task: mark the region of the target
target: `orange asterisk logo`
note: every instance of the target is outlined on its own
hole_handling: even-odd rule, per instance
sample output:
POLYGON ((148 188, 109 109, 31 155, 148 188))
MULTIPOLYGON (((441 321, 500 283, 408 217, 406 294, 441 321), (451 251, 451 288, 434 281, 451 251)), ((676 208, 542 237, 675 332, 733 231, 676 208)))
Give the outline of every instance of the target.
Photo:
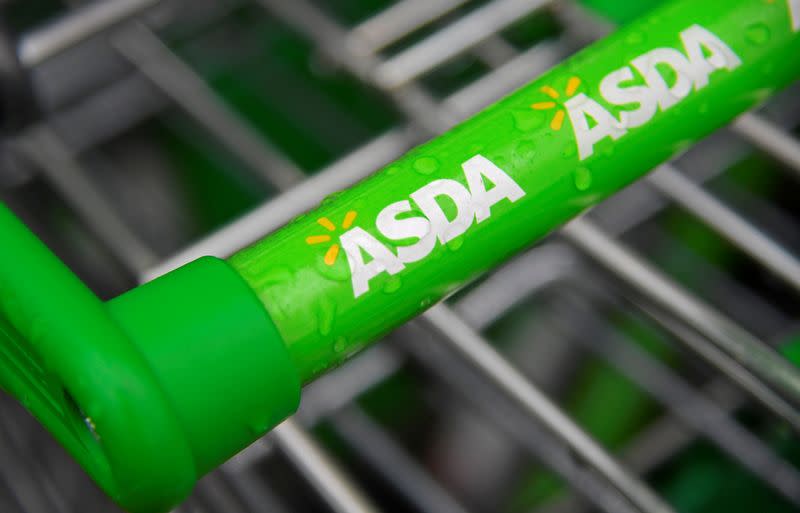
MULTIPOLYGON (((551 129, 557 131, 562 128, 565 117, 565 112, 562 106, 553 101, 543 101, 532 104, 531 108, 535 110, 547 110, 559 108, 552 117, 550 124, 551 129)), ((581 80, 577 77, 572 76, 568 81, 564 92, 567 98, 573 96, 581 84, 581 80)), ((557 100, 561 97, 560 93, 550 86, 547 85, 540 88, 540 91, 549 97, 553 100, 557 100)))
MULTIPOLYGON (((332 243, 329 247, 324 256, 324 263, 331 267, 335 262, 340 250, 339 243, 332 243)), ((323 234, 321 235, 312 235, 306 238, 306 243, 310 245, 315 245, 329 242, 333 239, 330 234, 323 234)), ((345 231, 351 227, 357 216, 356 211, 348 211, 345 216, 341 226, 345 231)), ((336 225, 327 217, 321 217, 316 222, 330 232, 336 232, 336 225)))

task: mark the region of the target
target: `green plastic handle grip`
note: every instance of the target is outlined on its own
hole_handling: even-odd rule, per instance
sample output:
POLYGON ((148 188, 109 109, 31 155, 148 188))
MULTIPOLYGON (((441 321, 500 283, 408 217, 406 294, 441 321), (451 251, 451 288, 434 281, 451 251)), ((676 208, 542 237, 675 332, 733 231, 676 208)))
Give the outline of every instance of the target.
POLYGON ((166 511, 186 497, 197 479, 276 425, 298 407, 301 384, 336 366, 372 341, 725 124, 800 76, 800 6, 796 0, 729 0, 724 3, 675 0, 588 49, 444 135, 416 149, 355 187, 326 199, 320 207, 226 261, 205 257, 103 304, 4 207, 0 205, 0 384, 32 412, 113 499, 132 512, 166 511))

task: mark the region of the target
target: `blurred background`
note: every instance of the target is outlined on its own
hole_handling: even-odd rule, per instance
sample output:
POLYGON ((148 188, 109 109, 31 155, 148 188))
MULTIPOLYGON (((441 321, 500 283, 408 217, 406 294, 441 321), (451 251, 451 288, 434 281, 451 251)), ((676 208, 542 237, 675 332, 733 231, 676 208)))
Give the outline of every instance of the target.
MULTIPOLYGON (((0 119, 5 127, 0 150, 0 200, 9 205, 101 298, 110 298, 200 253, 229 254, 538 75, 593 40, 660 4, 661 0, 328 0, 16 0, 0 1, 0 119)), ((758 338, 800 361, 800 229, 800 88, 794 86, 592 211, 587 222, 602 235, 602 245, 588 243, 585 230, 558 233, 449 300, 449 306, 480 343, 493 346, 583 428, 680 512, 797 511, 800 504, 800 444, 791 423, 774 415, 767 396, 751 397, 762 383, 713 349, 727 339, 758 338), (672 282, 684 288, 681 296, 667 294, 672 282)), ((540 422, 545 412, 528 410, 509 398, 495 376, 455 359, 439 328, 417 319, 305 389, 302 407, 288 429, 263 439, 204 479, 180 512, 362 512, 344 499, 362 495, 379 511, 434 513, 635 511, 599 472, 587 470, 581 454, 567 450, 540 422)), ((3 394, 0 405, 0 511, 33 513, 118 511, 18 404, 3 394)))

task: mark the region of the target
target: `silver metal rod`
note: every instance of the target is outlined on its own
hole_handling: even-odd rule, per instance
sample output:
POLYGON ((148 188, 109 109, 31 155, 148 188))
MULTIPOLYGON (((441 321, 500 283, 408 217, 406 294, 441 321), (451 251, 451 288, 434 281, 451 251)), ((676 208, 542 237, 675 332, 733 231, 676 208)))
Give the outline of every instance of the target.
MULTIPOLYGON (((428 369, 429 373, 467 403, 474 406, 480 416, 476 421, 484 421, 496 426, 539 462, 556 472, 569 486, 599 509, 608 513, 634 513, 640 510, 632 505, 630 501, 608 481, 576 458, 574 453, 554 434, 535 419, 521 410, 517 404, 467 362, 453 355, 453 351, 448 349, 430 329, 413 321, 396 332, 401 338, 405 348, 413 355, 418 364, 428 369)), ((446 405, 457 414, 464 413, 461 405, 452 401, 448 395, 446 405)))
POLYGON ((704 335, 705 341, 691 347, 718 369, 727 375, 777 415, 791 424, 795 429, 800 430, 800 412, 762 382, 735 366, 730 357, 741 363, 759 378, 778 387, 782 392, 793 398, 800 398, 800 375, 798 369, 748 332, 682 288, 660 272, 645 262, 622 244, 614 240, 586 218, 579 218, 567 224, 561 231, 562 235, 601 264, 624 282, 704 335))
POLYGON ((662 166, 647 177, 648 183, 690 212, 755 260, 784 280, 797 291, 800 292, 800 262, 789 252, 743 218, 733 210, 679 172, 674 166, 668 164, 662 166))
POLYGON ((752 113, 746 113, 735 120, 730 126, 732 131, 744 138, 755 146, 783 163, 800 178, 800 141, 772 122, 760 115, 752 113))
POLYGON ((251 511, 269 513, 290 513, 288 509, 277 495, 270 489, 266 480, 257 475, 253 472, 249 471, 234 474, 224 470, 224 474, 229 482, 231 487, 238 493, 242 500, 251 511))
POLYGON ((524 85, 532 79, 567 57, 569 53, 567 42, 563 38, 550 41, 546 41, 539 43, 514 57, 504 64, 492 70, 446 98, 442 103, 442 108, 448 111, 454 112, 465 118, 475 114, 483 108, 499 98, 524 85))
POLYGON ((383 89, 392 90, 405 85, 434 68, 470 49, 522 17, 549 4, 549 0, 494 0, 488 4, 475 10, 425 39, 383 62, 373 72, 374 79, 383 89))
POLYGON ((0 417, 0 454, 3 454, 3 463, 0 467, 0 482, 7 482, 13 497, 24 513, 68 513, 68 504, 63 494, 54 481, 51 474, 52 468, 41 458, 31 456, 38 441, 31 438, 29 432, 24 431, 23 426, 15 425, 6 416, 5 410, 0 417))
MULTIPOLYGON (((636 435, 621 451, 620 458, 639 474, 647 474, 655 470, 696 440, 696 433, 688 429, 684 421, 669 413, 653 421, 636 435)), ((708 397, 722 410, 729 413, 736 409, 744 403, 744 395, 722 378, 715 378, 702 388, 700 393, 708 397)), ((575 495, 571 495, 539 509, 537 513, 580 513, 591 510, 583 499, 575 495)))
POLYGON ((709 440, 772 488, 796 505, 800 505, 800 472, 780 458, 759 439, 730 419, 726 411, 692 386, 671 369, 638 347, 631 341, 627 341, 592 310, 585 300, 572 296, 560 303, 552 313, 558 324, 572 334, 570 338, 611 364, 622 374, 670 409, 674 414, 695 431, 702 434, 709 440), (580 322, 568 323, 562 320, 569 317, 574 319, 577 313, 580 322), (585 333, 593 333, 588 338, 585 333))
POLYGON ((157 4, 161 0, 96 0, 91 3, 81 7, 52 22, 23 35, 20 39, 17 50, 20 61, 26 68, 32 68, 78 43, 140 13, 146 9, 157 4))
POLYGON ((139 23, 126 28, 114 36, 112 43, 117 50, 134 64, 152 82, 243 162, 254 170, 262 180, 280 189, 284 189, 301 181, 304 173, 269 146, 267 142, 239 115, 220 99, 208 85, 184 62, 176 55, 148 28, 139 23))
POLYGON ((311 426, 336 413, 358 397, 398 372, 406 363, 406 355, 389 343, 383 344, 379 343, 358 356, 348 361, 340 367, 324 375, 304 387, 302 403, 295 417, 304 425, 311 426))
POLYGON ((464 4, 468 0, 400 0, 379 13, 353 27, 347 35, 347 45, 353 52, 364 52, 373 54, 379 51, 438 19, 464 4))
POLYGON ((311 437, 291 418, 285 421, 273 430, 269 436, 273 438, 284 453, 325 500, 330 507, 338 513, 374 513, 378 511, 337 465, 311 437))
POLYGON ((484 339, 447 306, 440 304, 421 314, 425 321, 448 342, 453 350, 492 381, 530 415, 540 422, 560 440, 577 453, 578 457, 605 477, 637 507, 644 512, 669 512, 673 510, 647 486, 615 460, 608 452, 581 429, 544 394, 520 373, 484 339))
POLYGON ((40 167, 47 179, 64 197, 69 206, 104 244, 117 260, 133 273, 139 273, 155 264, 158 259, 156 254, 135 234, 118 214, 116 209, 88 178, 86 171, 54 132, 44 125, 35 125, 15 140, 16 146, 22 150, 27 158, 40 167))
POLYGON ((359 456, 368 462, 391 483, 408 498, 409 502, 422 512, 433 513, 467 513, 466 509, 461 505, 392 439, 386 431, 359 408, 351 405, 341 410, 331 418, 332 426, 345 441, 358 452, 359 456))
POLYGON ((225 477, 223 472, 213 472, 202 479, 196 488, 193 497, 201 502, 203 509, 208 509, 212 511, 227 512, 239 511, 242 513, 253 513, 248 508, 243 508, 230 483, 225 477))

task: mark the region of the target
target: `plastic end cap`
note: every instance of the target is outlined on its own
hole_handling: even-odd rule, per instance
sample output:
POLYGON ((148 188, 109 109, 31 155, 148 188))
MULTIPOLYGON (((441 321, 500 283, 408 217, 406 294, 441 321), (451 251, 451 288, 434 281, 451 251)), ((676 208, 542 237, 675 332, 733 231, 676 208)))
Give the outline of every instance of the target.
POLYGON ((211 257, 204 257, 128 292, 108 303, 110 312, 146 358, 171 402, 190 444, 198 475, 203 475, 240 451, 295 411, 300 401, 300 381, 287 349, 270 318, 253 291, 225 261, 211 257))
POLYGON ((188 495, 196 479, 193 458, 179 422, 148 364, 108 313, 104 305, 4 206, 0 204, 0 377, 0 386, 16 397, 53 435, 114 500, 133 512, 149 512, 167 509, 188 495))
MULTIPOLYGON (((0 386, 12 394, 39 420, 116 502, 133 513, 150 513, 169 510, 187 496, 202 473, 228 457, 270 427, 269 423, 293 412, 299 401, 299 382, 289 364, 269 319, 262 316, 260 331, 250 326, 249 333, 267 337, 260 342, 271 349, 258 349, 255 339, 246 345, 234 320, 218 345, 232 339, 234 347, 255 349, 250 355, 254 362, 264 362, 268 354, 275 357, 261 369, 263 381, 255 383, 253 362, 235 395, 228 398, 234 405, 218 410, 219 396, 208 395, 245 357, 237 351, 233 357, 211 343, 210 334, 222 332, 219 324, 185 346, 188 336, 165 339, 166 330, 156 339, 141 339, 138 315, 148 308, 135 304, 149 296, 165 311, 172 307, 165 300, 178 294, 158 291, 180 281, 171 274, 149 285, 147 293, 130 292, 117 299, 110 309, 100 301, 1 203, 0 208, 0 386), (189 386, 190 375, 180 367, 175 375, 171 366, 157 360, 170 346, 173 356, 182 350, 185 361, 197 363, 192 374, 203 378, 189 386), (224 365, 208 365, 213 354, 226 361, 224 365), (267 409, 266 418, 263 410, 244 411, 251 403, 267 409), (246 395, 266 392, 261 402, 246 395), (165 347, 155 352, 159 340, 165 347), (197 445, 209 441, 209 447, 197 445)), ((239 283, 214 261, 190 265, 193 269, 216 267, 217 280, 228 280, 225 309, 237 303, 231 296, 239 283)), ((240 304, 257 301, 250 290, 240 289, 240 304)), ((257 324, 254 308, 243 321, 257 324)), ((195 334, 204 331, 199 325, 192 325, 195 334)), ((231 381, 218 387, 236 388, 231 381)), ((213 314, 215 309, 206 304, 205 311, 213 314)), ((210 274, 200 270, 196 276, 210 274)), ((185 271, 174 276, 185 277, 185 271)))

